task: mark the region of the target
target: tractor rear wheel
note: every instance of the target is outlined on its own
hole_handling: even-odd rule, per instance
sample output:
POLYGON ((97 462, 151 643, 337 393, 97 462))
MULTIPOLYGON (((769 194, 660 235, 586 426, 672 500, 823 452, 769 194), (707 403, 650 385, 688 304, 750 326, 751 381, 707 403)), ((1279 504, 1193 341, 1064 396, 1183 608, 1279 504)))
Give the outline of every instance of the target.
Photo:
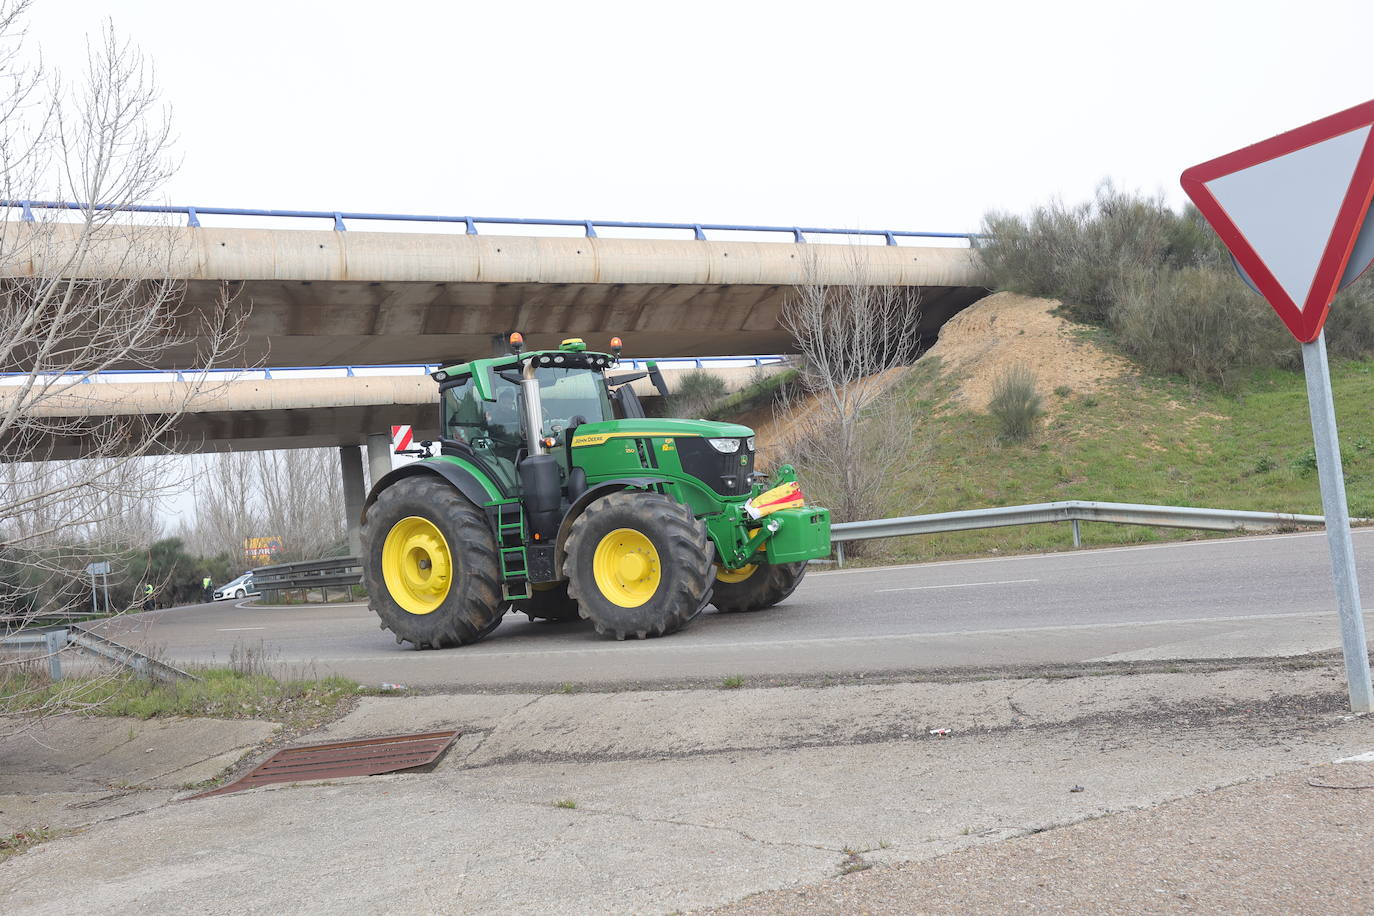
POLYGON ((363 520, 364 574, 371 609, 381 618, 381 626, 419 649, 457 646, 476 642, 495 629, 504 613, 495 540, 485 517, 459 491, 435 475, 405 477, 381 492, 363 520))
POLYGON ((745 566, 738 570, 726 570, 722 567, 715 567, 716 579, 712 602, 718 610, 725 613, 754 611, 772 607, 787 598, 795 589, 805 575, 807 563, 745 566))
POLYGON ((688 507, 660 494, 628 490, 611 494, 591 504, 574 523, 567 544, 564 572, 569 581, 568 594, 578 603, 581 613, 592 621, 598 633, 620 639, 667 635, 687 625, 710 600, 715 552, 703 524, 694 517, 688 507))
POLYGON ((532 585, 530 598, 513 601, 514 610, 525 613, 531 621, 543 619, 553 622, 575 621, 580 619, 579 606, 569 595, 567 581, 550 585, 543 584, 532 585))

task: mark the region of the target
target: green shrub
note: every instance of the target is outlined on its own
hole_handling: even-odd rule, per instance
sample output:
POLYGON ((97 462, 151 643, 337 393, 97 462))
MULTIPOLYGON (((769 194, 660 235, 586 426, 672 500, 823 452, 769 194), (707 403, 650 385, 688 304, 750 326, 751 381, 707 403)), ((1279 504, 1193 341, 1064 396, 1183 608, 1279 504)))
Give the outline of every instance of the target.
POLYGON ((1250 366, 1296 367, 1300 350, 1271 308, 1234 274, 1201 267, 1190 267, 1156 274, 1151 283, 1131 284, 1110 316, 1121 346, 1154 372, 1182 375, 1193 383, 1213 381, 1227 387, 1238 369, 1250 366))
MULTIPOLYGON (((1105 182, 1091 201, 1074 206, 1057 201, 1035 208, 1025 217, 998 212, 986 215, 977 248, 997 288, 1061 299, 1070 319, 1109 327, 1123 347, 1153 371, 1230 386, 1241 370, 1253 367, 1297 368, 1301 353, 1267 303, 1239 279, 1223 246, 1192 205, 1177 213, 1160 198, 1122 192, 1105 182)), ((1326 324, 1329 351, 1334 358, 1365 358, 1374 353, 1374 275, 1359 280, 1336 298, 1326 324)))
POLYGON ((1028 367, 1017 363, 1003 371, 994 384, 993 395, 988 408, 998 422, 1000 437, 1005 442, 1019 442, 1029 438, 1034 430, 1036 421, 1042 412, 1042 400, 1036 389, 1036 377, 1028 367))
POLYGON ((1374 270, 1343 291, 1335 298, 1324 327, 1330 356, 1334 358, 1362 358, 1374 353, 1374 270))
POLYGON ((1100 185, 1092 201, 1071 207, 1058 200, 1034 209, 1027 218, 995 211, 984 218, 979 251, 998 288, 1061 299, 1071 318, 1085 323, 1107 323, 1110 311, 1129 286, 1146 282, 1161 269, 1219 263, 1223 255, 1215 237, 1192 208, 1179 215, 1160 198, 1146 198, 1118 190, 1108 182, 1100 185))
POLYGON ((702 370, 694 370, 683 374, 675 380, 669 400, 670 416, 693 418, 705 417, 716 403, 724 398, 727 393, 726 385, 719 375, 702 370))

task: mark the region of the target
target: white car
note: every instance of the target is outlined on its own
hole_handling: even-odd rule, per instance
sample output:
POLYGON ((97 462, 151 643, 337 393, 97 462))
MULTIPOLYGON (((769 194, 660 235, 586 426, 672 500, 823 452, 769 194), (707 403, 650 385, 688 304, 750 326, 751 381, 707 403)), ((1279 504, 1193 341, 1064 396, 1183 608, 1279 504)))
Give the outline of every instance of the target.
POLYGON ((240 598, 261 594, 254 584, 252 573, 245 573, 226 584, 214 590, 213 597, 216 601, 226 599, 240 598))

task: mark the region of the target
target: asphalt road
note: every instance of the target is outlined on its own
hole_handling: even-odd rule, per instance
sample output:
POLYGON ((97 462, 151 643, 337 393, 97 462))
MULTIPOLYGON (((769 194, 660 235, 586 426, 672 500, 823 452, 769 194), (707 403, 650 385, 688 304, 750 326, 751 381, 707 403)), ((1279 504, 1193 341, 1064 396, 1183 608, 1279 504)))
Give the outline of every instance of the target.
MULTIPOLYGON (((458 649, 419 652, 398 645, 362 604, 260 608, 247 603, 224 602, 140 615, 110 624, 107 635, 155 648, 168 662, 226 663, 234 649, 259 651, 284 673, 341 673, 365 683, 477 686, 687 680, 727 677, 850 675, 954 666, 1300 654, 1339 647, 1339 631, 1325 535, 1317 532, 864 569, 812 571, 789 600, 767 612, 727 615, 707 611, 687 629, 664 639, 618 642, 597 636, 587 623, 533 623, 513 614, 483 643, 458 649)), ((1374 528, 1354 532, 1362 582, 1374 590, 1374 528)))

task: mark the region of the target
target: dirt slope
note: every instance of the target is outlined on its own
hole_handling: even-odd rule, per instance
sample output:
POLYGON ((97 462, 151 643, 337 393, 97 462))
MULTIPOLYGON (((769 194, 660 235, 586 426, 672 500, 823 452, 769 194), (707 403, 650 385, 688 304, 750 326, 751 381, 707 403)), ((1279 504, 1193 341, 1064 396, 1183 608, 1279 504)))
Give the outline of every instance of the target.
POLYGON ((944 375, 958 381, 956 399, 962 407, 986 411, 998 375, 1012 364, 1025 363, 1036 375, 1041 396, 1048 396, 1056 387, 1065 386, 1075 393, 1091 392, 1132 371, 1131 363, 1075 333, 1075 325, 1052 313, 1060 305, 1059 301, 1003 292, 988 297, 963 310, 943 326, 937 344, 921 358, 939 358, 944 375))
MULTIPOLYGON (((1055 300, 1004 292, 989 296, 961 312, 943 326, 937 343, 921 359, 938 358, 942 374, 954 384, 953 407, 986 411, 998 375, 1012 364, 1023 363, 1034 371, 1046 409, 1052 412, 1059 400, 1049 396, 1062 385, 1075 394, 1090 393, 1133 371, 1130 361, 1107 352, 1077 331, 1077 326, 1053 313, 1061 304, 1055 300)), ((762 451, 796 434, 815 400, 799 395, 785 412, 770 405, 754 408, 735 420, 756 430, 762 451)), ((875 380, 884 387, 898 383, 909 370, 904 368, 885 373, 875 380)))

